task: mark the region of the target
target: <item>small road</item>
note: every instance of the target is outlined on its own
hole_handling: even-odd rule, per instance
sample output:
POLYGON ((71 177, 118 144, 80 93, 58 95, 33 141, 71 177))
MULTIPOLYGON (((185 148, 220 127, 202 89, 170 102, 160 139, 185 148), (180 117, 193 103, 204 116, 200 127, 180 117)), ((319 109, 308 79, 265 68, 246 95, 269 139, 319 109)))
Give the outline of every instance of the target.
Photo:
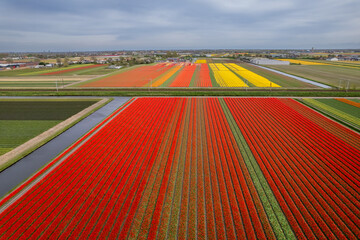
MULTIPOLYGON (((66 149, 82 136, 103 120, 123 104, 131 98, 126 97, 114 97, 114 100, 90 115, 72 127, 28 155, 0 173, 0 198, 34 174, 38 170, 66 149)), ((51 98, 50 96, 45 98, 51 98)), ((90 98, 96 98, 95 96, 90 98)))

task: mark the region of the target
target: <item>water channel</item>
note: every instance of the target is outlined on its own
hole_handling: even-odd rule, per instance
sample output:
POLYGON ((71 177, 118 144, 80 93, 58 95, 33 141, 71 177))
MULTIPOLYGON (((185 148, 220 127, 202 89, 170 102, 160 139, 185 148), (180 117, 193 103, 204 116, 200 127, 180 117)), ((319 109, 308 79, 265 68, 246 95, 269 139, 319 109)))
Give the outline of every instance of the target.
MULTIPOLYGON (((112 101, 87 117, 47 143, 37 149, 0 173, 0 198, 27 179, 37 171, 62 152, 78 139, 103 120, 127 101, 130 99, 127 97, 114 97, 112 101)), ((23 99, 35 99, 33 98, 20 98, 23 99)), ((49 99, 50 97, 42 97, 49 99)), ((97 97, 90 97, 93 99, 97 97)))

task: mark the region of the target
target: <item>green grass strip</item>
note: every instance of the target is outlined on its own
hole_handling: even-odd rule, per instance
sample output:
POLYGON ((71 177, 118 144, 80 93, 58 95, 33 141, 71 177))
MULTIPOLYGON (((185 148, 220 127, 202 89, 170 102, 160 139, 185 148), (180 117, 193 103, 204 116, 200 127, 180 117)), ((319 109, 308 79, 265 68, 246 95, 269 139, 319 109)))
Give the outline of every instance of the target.
POLYGON ((224 100, 225 99, 218 99, 222 107, 231 129, 233 133, 239 148, 254 184, 256 189, 258 193, 264 208, 277 239, 297 239, 286 217, 282 211, 281 208, 272 191, 256 160, 253 155, 246 141, 237 125, 235 120, 230 111, 224 100))
POLYGON ((245 78, 240 75, 231 68, 229 67, 224 64, 225 68, 226 67, 239 78, 247 85, 250 87, 258 87, 256 86, 255 86, 252 82, 245 78))
POLYGON ((212 71, 211 67, 208 66, 211 80, 212 84, 212 87, 220 87, 219 83, 216 81, 213 70, 212 71))
POLYGON ((180 134, 182 134, 182 139, 180 147, 180 156, 178 166, 178 170, 175 182, 175 187, 174 191, 173 200, 168 226, 167 235, 167 239, 176 239, 180 218, 180 213, 182 197, 183 182, 184 182, 185 167, 187 144, 189 133, 190 112, 191 108, 190 105, 187 105, 185 111, 184 117, 186 117, 185 122, 184 132, 180 134))
POLYGON ((200 79, 199 73, 200 75, 200 68, 198 65, 195 69, 195 70, 191 79, 191 81, 189 85, 189 87, 195 87, 195 83, 200 79))
POLYGON ((184 67, 184 66, 179 69, 169 78, 160 86, 158 87, 169 87, 181 71, 183 71, 184 67))

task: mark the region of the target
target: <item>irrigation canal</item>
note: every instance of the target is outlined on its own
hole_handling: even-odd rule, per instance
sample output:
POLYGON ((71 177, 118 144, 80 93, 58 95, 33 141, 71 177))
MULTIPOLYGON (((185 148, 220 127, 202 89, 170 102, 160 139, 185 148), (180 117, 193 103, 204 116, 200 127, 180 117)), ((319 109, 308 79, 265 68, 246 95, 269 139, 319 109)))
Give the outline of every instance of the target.
MULTIPOLYGON (((126 97, 113 97, 114 100, 104 106, 61 134, 42 146, 0 173, 0 198, 27 179, 38 170, 57 156, 82 136, 108 116, 127 101, 131 98, 126 97)), ((50 96, 45 98, 51 98, 50 96)), ((95 96, 90 98, 96 98, 95 96)))
POLYGON ((258 65, 254 65, 253 63, 254 66, 262 68, 279 74, 293 78, 303 82, 309 83, 311 84, 322 88, 331 89, 331 86, 330 86, 307 79, 290 74, 289 74, 279 71, 273 69, 258 65))

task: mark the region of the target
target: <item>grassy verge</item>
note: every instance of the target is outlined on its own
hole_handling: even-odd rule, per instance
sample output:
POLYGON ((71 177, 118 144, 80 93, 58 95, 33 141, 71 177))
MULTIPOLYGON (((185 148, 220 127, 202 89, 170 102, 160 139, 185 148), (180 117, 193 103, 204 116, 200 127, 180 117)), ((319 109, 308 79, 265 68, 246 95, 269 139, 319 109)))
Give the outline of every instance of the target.
POLYGON ((190 82, 189 87, 195 87, 195 83, 199 81, 200 79, 200 68, 198 65, 195 69, 194 73, 193 74, 190 82))
POLYGON ((210 66, 208 64, 209 72, 209 73, 211 81, 213 87, 220 87, 220 86, 216 80, 214 74, 214 73, 210 66))
POLYGON ((4 170, 18 161, 35 150, 43 145, 52 139, 56 137, 79 122, 91 114, 107 104, 114 99, 109 99, 109 100, 105 102, 86 114, 82 116, 77 120, 73 122, 69 125, 59 130, 55 133, 50 136, 49 136, 35 146, 22 153, 11 159, 5 163, 1 165, 0 166, 0 172, 4 170))
POLYGON ((40 98, 30 98, 32 99, 24 98, 10 98, 12 99, 6 98, 0 98, 0 102, 21 102, 25 101, 38 102, 45 102, 43 101, 50 102, 74 102, 72 101, 80 102, 85 101, 83 102, 94 101, 94 103, 93 104, 99 101, 99 99, 91 98, 92 99, 84 98, 77 98, 75 99, 70 97, 68 98, 46 98, 48 99, 40 98))
POLYGON ((143 88, 141 89, 98 89, 100 90, 90 89, 84 91, 76 89, 68 90, 70 89, 59 89, 59 91, 47 89, 41 90, 0 91, 0 96, 255 96, 282 97, 280 96, 289 97, 360 97, 360 91, 327 90, 307 90, 265 89, 224 89, 167 89, 143 88))

